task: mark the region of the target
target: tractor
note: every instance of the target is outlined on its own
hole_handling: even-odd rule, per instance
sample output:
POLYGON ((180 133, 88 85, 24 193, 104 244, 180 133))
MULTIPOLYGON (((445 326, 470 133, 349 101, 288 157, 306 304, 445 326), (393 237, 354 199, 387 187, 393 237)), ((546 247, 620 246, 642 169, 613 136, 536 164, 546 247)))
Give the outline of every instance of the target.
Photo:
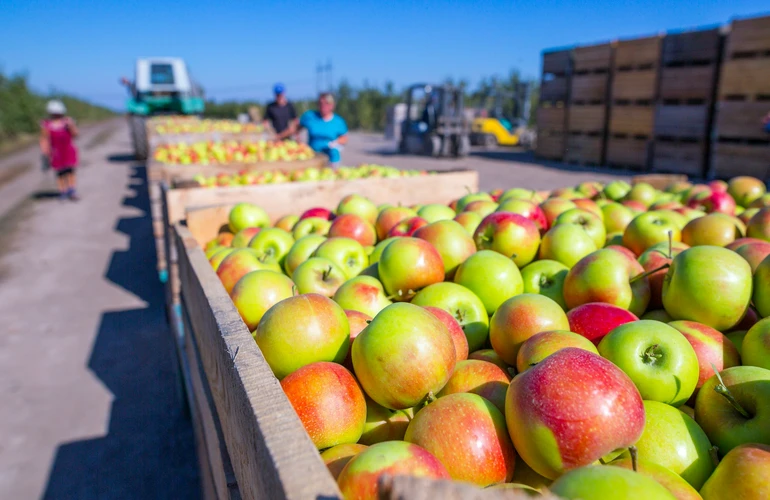
POLYGON ((470 148, 469 136, 470 126, 465 114, 463 91, 459 88, 448 85, 415 84, 408 88, 406 117, 402 123, 402 131, 398 151, 403 154, 420 154, 437 157, 466 157, 470 148))
POLYGON ((136 61, 135 76, 133 83, 124 77, 121 81, 129 90, 130 96, 127 102, 127 110, 135 155, 138 160, 146 160, 148 155, 148 145, 145 120, 149 117, 161 115, 182 115, 193 116, 200 115, 204 109, 203 93, 198 85, 192 80, 186 64, 181 58, 156 57, 152 58, 141 58, 136 61))

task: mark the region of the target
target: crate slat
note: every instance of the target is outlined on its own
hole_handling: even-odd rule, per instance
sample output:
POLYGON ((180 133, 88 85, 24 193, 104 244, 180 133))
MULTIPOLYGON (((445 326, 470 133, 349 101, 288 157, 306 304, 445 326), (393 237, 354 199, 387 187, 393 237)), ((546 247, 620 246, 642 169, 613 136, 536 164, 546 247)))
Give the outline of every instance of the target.
POLYGON ((605 70, 609 71, 612 60, 612 45, 609 43, 596 45, 576 47, 573 52, 573 72, 578 73, 586 71, 605 70))
POLYGON ((716 83, 715 77, 717 72, 716 64, 702 66, 666 67, 661 69, 659 96, 661 100, 688 100, 699 99, 705 101, 713 101, 716 83))
POLYGON ((709 106, 705 105, 682 106, 672 105, 657 105, 655 121, 655 135, 682 138, 696 138, 704 141, 708 135, 708 120, 709 106))
POLYGON ((612 106, 610 112, 609 130, 611 134, 620 134, 646 136, 651 136, 653 132, 653 125, 654 121, 655 107, 651 106, 612 106))
POLYGON ((690 143, 666 142, 656 141, 653 148, 654 151, 651 170, 654 172, 667 172, 684 174, 689 176, 700 177, 704 176, 704 171, 706 156, 706 142, 690 143))
POLYGON ((601 165, 603 162, 603 152, 604 140, 602 137, 590 136, 576 136, 572 135, 567 138, 567 145, 565 153, 565 161, 581 164, 601 165))
POLYGON ((744 96, 746 100, 751 100, 759 95, 770 96, 770 57, 765 58, 745 59, 736 59, 723 62, 719 86, 719 99, 732 98, 736 96, 744 96))
POLYGON ((540 93, 540 102, 562 102, 567 100, 568 96, 568 85, 569 81, 567 77, 562 76, 558 76, 551 79, 543 81, 541 84, 540 93))
POLYGON ((562 133, 558 133, 556 134, 538 134, 536 148, 536 155, 542 158, 554 160, 563 160, 566 143, 566 135, 562 133))
POLYGON ((570 50, 560 50, 558 51, 543 52, 543 74, 553 73, 556 74, 566 74, 570 72, 572 55, 570 50))
POLYGON ((718 104, 716 126, 717 136, 725 138, 757 139, 764 140, 769 138, 767 133, 764 129, 762 121, 770 110, 770 102, 755 102, 723 101, 718 104))
POLYGON ((662 37, 658 36, 619 41, 615 49, 615 59, 614 64, 616 68, 643 66, 651 65, 656 66, 660 63, 662 37))
POLYGON ((720 35, 718 27, 713 29, 693 31, 681 33, 667 34, 662 41, 662 65, 683 64, 701 61, 715 61, 719 58, 720 42, 720 35))
POLYGON ((571 132, 603 132, 606 128, 606 116, 607 110, 606 105, 570 106, 568 116, 568 130, 571 132))
POLYGON ((607 144, 606 161, 609 165, 625 166, 640 169, 646 169, 648 162, 650 145, 650 141, 641 139, 609 137, 607 144))
POLYGON ((570 98, 573 103, 577 101, 606 101, 609 79, 609 74, 585 74, 583 75, 574 75, 571 80, 570 98))
POLYGON ((733 21, 731 25, 730 32, 727 38, 726 47, 726 57, 733 57, 737 54, 745 53, 766 51, 770 50, 770 16, 760 17, 733 21))
POLYGON ((712 146, 712 156, 711 160, 712 176, 719 178, 728 178, 742 175, 751 176, 768 181, 770 177, 770 148, 766 145, 756 145, 725 143, 717 143, 712 146))
POLYGON ((613 79, 612 88, 612 99, 616 101, 619 100, 629 100, 634 101, 643 100, 652 101, 656 97, 658 74, 657 69, 649 69, 636 71, 620 72, 615 74, 613 79))
POLYGON ((562 106, 558 107, 548 107, 540 106, 537 111, 537 115, 536 115, 538 130, 557 131, 561 131, 565 130, 567 123, 567 108, 562 106))

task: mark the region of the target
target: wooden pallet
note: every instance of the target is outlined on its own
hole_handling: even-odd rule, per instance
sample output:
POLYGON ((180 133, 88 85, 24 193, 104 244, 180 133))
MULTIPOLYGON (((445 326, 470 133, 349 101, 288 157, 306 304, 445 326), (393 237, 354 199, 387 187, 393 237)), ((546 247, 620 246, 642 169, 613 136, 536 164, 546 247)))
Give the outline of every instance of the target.
POLYGON ((718 73, 718 66, 714 63, 710 65, 670 67, 661 68, 659 95, 660 100, 687 100, 700 99, 704 101, 713 101, 718 73))
POLYGON ((657 67, 643 70, 616 72, 613 76, 611 95, 612 101, 625 100, 647 100, 651 101, 657 98, 658 79, 659 73, 657 67))
POLYGON ((716 136, 724 138, 734 138, 768 140, 768 135, 765 131, 762 123, 763 119, 770 111, 770 102, 755 102, 723 101, 718 103, 716 114, 716 136))
POLYGON ((677 173, 699 178, 704 177, 707 155, 707 141, 701 141, 687 142, 677 141, 655 140, 653 147, 653 156, 651 164, 651 172, 677 173))
POLYGON ((595 74, 589 74, 573 75, 571 79, 570 99, 572 104, 583 101, 598 101, 602 102, 606 101, 608 97, 609 81, 609 73, 603 73, 595 74))
POLYGON ((736 20, 731 23, 730 32, 727 38, 725 46, 725 59, 731 59, 737 57, 744 57, 754 55, 762 54, 770 51, 770 16, 736 20))
POLYGON ((719 28, 668 34, 663 38, 662 45, 661 65, 671 67, 713 65, 718 61, 721 47, 721 37, 719 28))
POLYGON ((607 127, 607 109, 606 105, 600 104, 598 105, 587 105, 583 106, 573 105, 569 107, 568 114, 568 128, 569 133, 576 132, 588 132, 601 133, 605 131, 607 127))
POLYGON ((573 63, 572 71, 573 75, 601 74, 609 72, 612 62, 613 46, 609 43, 596 45, 576 47, 573 51, 572 57, 573 63))
POLYGON ((751 176, 768 181, 770 181, 770 144, 742 144, 723 142, 716 142, 712 146, 709 177, 714 177, 724 179, 742 175, 751 176))
POLYGON ((564 158, 565 162, 583 165, 600 166, 604 160, 604 148, 605 142, 603 136, 571 135, 567 139, 567 143, 564 158))
POLYGON ((646 139, 641 139, 629 137, 622 138, 616 137, 609 137, 607 141, 606 164, 620 168, 630 168, 638 170, 646 170, 648 166, 650 158, 651 141, 646 139))
POLYGON ((567 101, 569 94, 569 78, 566 76, 555 76, 541 82, 540 93, 539 98, 541 102, 550 102, 554 103, 567 101))
POLYGON ((638 135, 645 136, 651 136, 654 130, 653 126, 654 122, 655 106, 641 106, 637 105, 625 106, 617 105, 613 104, 610 109, 609 130, 610 134, 624 134, 632 136, 638 135))
POLYGON ((704 104, 699 105, 657 105, 656 112, 654 130, 656 136, 663 136, 685 138, 696 138, 702 140, 706 140, 709 132, 709 120, 710 106, 704 104))
POLYGON ((572 62, 572 50, 556 50, 554 51, 544 51, 542 55, 543 67, 543 74, 566 75, 571 72, 572 62))
POLYGON ((720 100, 740 100, 744 101, 763 100, 770 100, 770 57, 749 59, 733 59, 724 61, 722 66, 718 94, 720 100))
POLYGON ((566 144, 566 135, 562 133, 544 134, 538 132, 535 154, 540 158, 552 160, 563 160, 566 144))

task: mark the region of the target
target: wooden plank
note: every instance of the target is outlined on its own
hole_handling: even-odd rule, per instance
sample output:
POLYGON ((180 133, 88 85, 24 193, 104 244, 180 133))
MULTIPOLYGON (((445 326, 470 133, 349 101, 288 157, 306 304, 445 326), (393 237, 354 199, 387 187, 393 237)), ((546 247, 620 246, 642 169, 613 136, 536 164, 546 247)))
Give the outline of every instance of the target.
POLYGON ((582 101, 606 101, 609 81, 609 74, 585 74, 583 75, 574 75, 571 80, 570 98, 571 102, 582 101))
POLYGON ((761 52, 770 50, 770 16, 766 16, 732 21, 730 32, 727 38, 725 54, 728 58, 733 57, 737 54, 752 52, 761 52))
POLYGON ((650 141, 630 138, 618 138, 610 137, 607 142, 606 162, 611 165, 625 166, 643 169, 647 167, 649 155, 650 141))
POLYGON ((148 160, 148 179, 170 182, 173 178, 191 178, 196 175, 215 176, 222 173, 255 172, 264 172, 280 170, 286 172, 315 167, 321 167, 327 164, 328 158, 321 154, 314 158, 306 160, 290 161, 237 163, 212 165, 194 164, 185 165, 181 164, 166 164, 153 160, 148 160))
POLYGON ((682 100, 701 99, 705 101, 713 101, 716 83, 715 77, 717 72, 716 64, 702 66, 665 67, 661 69, 659 96, 661 100, 682 100))
POLYGON ((566 136, 563 134, 555 134, 547 135, 539 134, 537 138, 536 151, 536 156, 543 158, 556 160, 560 160, 564 157, 564 153, 566 144, 566 136))
POLYGON ((719 99, 733 98, 733 96, 745 96, 749 100, 759 95, 770 97, 770 57, 765 58, 745 59, 736 59, 723 62, 719 86, 719 99))
POLYGON ((601 132, 605 130, 607 125, 606 120, 607 109, 605 105, 570 106, 568 116, 569 123, 567 128, 571 132, 601 132))
POLYGON ((616 73, 613 78, 611 94, 613 100, 630 100, 632 101, 645 100, 651 101, 656 98, 658 73, 657 69, 650 69, 648 70, 629 71, 616 73))
POLYGON ((752 176, 763 180, 770 181, 770 148, 766 145, 755 145, 724 143, 715 143, 712 148, 711 166, 713 176, 724 179, 740 175, 752 176))
POLYGON ((341 494, 281 388, 218 278, 211 268, 203 252, 185 226, 177 224, 175 228, 183 293, 201 360, 221 424, 222 432, 241 494, 244 499, 276 499, 339 498, 341 494))
POLYGON ((566 107, 546 107, 540 106, 537 110, 536 118, 538 130, 561 131, 565 130, 567 123, 567 111, 566 107))
POLYGON ((770 102, 753 102, 731 101, 723 101, 718 103, 717 107, 716 132, 718 137, 725 138, 730 138, 753 139, 764 140, 768 139, 768 135, 763 126, 763 120, 770 110, 770 102))
POLYGON ((662 43, 662 65, 683 64, 701 61, 710 61, 714 62, 719 58, 720 42, 721 44, 719 28, 711 29, 669 34, 664 37, 662 43))
POLYGON ((666 172, 679 173, 695 177, 703 177, 705 169, 706 153, 706 142, 693 143, 667 142, 656 141, 653 148, 653 157, 651 171, 656 172, 666 172))
POLYGON ((668 186, 673 183, 686 182, 688 179, 686 175, 678 174, 645 174, 643 175, 637 175, 631 178, 631 184, 634 185, 641 183, 647 183, 659 190, 663 190, 668 186))
POLYGON ((573 73, 577 73, 605 69, 609 71, 612 60, 612 45, 608 43, 596 45, 576 47, 573 52, 573 73))
MULTIPOLYGON (((444 480, 435 480, 426 478, 407 476, 383 476, 379 483, 378 493, 379 500, 526 500, 534 498, 526 492, 520 490, 482 489, 471 484, 444 480)), ((546 490, 536 497, 540 500, 559 500, 559 498, 546 490)))
POLYGON ((568 162, 575 162, 581 164, 601 165, 603 162, 603 153, 604 141, 603 137, 589 136, 576 136, 572 135, 567 138, 567 145, 564 159, 568 162))
POLYGON ((683 106, 661 105, 657 106, 655 121, 655 136, 661 136, 687 138, 696 138, 700 140, 705 140, 708 135, 708 123, 709 105, 702 105, 683 106))
POLYGON ((658 66, 661 56, 661 50, 662 36, 654 36, 652 37, 618 41, 615 50, 615 68, 634 67, 651 65, 658 66))
POLYGON ((548 80, 544 80, 541 84, 540 93, 540 102, 555 102, 566 101, 568 97, 568 78, 563 76, 557 76, 548 80))
POLYGON ((570 72, 571 62, 571 50, 561 50, 557 51, 543 52, 542 58, 543 62, 543 74, 553 73, 558 74, 566 74, 570 72))
POLYGON ((654 121, 655 107, 651 106, 623 106, 613 105, 610 110, 610 117, 609 130, 611 134, 620 134, 650 136, 653 132, 653 125, 654 121))

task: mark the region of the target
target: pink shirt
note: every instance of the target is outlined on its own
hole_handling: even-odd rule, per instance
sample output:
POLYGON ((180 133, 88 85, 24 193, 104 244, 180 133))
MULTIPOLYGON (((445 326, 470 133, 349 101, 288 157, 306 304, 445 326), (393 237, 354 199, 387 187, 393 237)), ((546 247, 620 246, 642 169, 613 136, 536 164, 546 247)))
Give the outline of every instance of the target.
POLYGON ((48 120, 44 120, 41 125, 49 133, 50 149, 50 164, 53 169, 58 170, 74 167, 78 164, 78 153, 71 133, 64 121, 60 120, 54 121, 48 120))

